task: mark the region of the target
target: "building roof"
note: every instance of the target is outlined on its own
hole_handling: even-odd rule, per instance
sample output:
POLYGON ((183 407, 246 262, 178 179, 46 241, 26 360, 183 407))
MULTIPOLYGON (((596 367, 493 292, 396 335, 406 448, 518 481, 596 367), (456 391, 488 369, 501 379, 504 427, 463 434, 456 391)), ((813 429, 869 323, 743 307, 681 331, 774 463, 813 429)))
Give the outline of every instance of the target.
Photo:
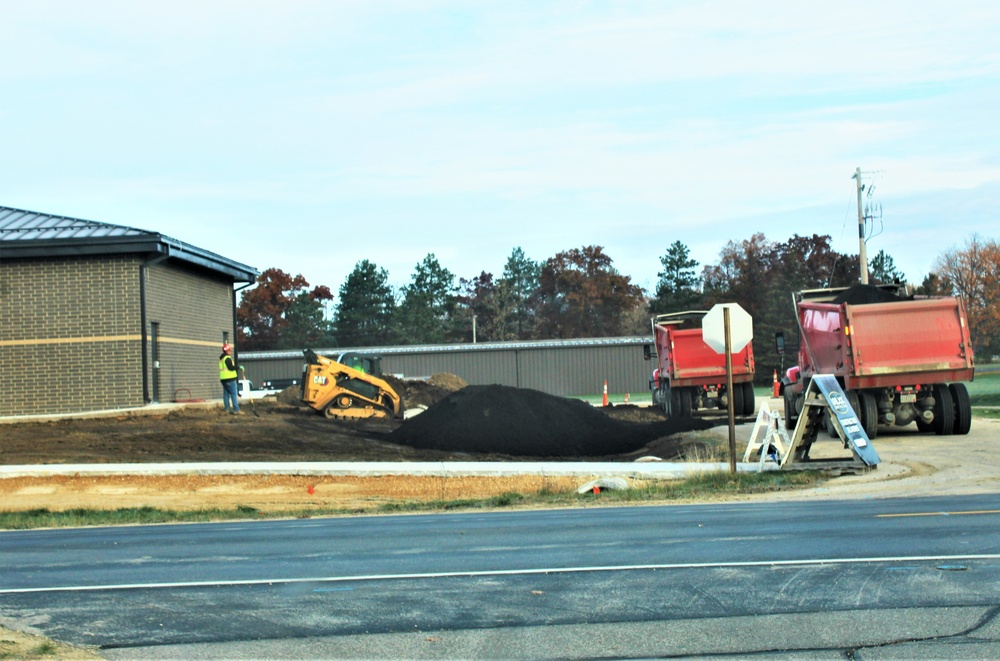
POLYGON ((155 232, 117 225, 0 206, 0 258, 18 258, 120 254, 142 254, 150 258, 174 259, 219 273, 232 278, 236 282, 255 283, 258 273, 254 268, 155 232))

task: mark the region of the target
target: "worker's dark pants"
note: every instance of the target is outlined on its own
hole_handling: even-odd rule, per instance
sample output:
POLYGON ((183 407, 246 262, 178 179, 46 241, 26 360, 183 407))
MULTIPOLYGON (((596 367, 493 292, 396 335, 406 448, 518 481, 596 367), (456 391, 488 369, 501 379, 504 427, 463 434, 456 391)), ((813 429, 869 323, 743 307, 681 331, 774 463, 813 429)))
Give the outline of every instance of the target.
POLYGON ((227 411, 239 411, 238 388, 238 382, 235 380, 225 381, 221 382, 223 389, 223 397, 224 409, 227 411))

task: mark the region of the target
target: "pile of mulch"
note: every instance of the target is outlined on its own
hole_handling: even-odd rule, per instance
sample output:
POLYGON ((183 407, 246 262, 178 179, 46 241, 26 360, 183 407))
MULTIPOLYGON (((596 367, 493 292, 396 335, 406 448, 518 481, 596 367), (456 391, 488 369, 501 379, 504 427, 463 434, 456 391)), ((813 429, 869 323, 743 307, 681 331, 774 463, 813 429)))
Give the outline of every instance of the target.
POLYGON ((467 386, 466 382, 457 376, 445 373, 437 373, 426 379, 402 379, 389 375, 383 375, 383 379, 399 394, 403 401, 403 410, 419 407, 428 407, 457 391, 467 386))
POLYGON ((637 450, 654 440, 688 431, 708 429, 718 423, 699 419, 676 419, 644 424, 625 422, 610 417, 601 410, 582 401, 549 395, 539 391, 498 385, 468 386, 447 396, 419 415, 408 420, 388 436, 388 440, 415 448, 474 453, 497 453, 516 456, 559 457, 590 457, 626 454, 637 450))
POLYGON ((901 297, 891 292, 872 285, 868 285, 859 284, 853 286, 840 294, 832 302, 838 305, 845 303, 852 305, 856 305, 880 303, 897 302, 908 300, 912 300, 912 297, 901 297))

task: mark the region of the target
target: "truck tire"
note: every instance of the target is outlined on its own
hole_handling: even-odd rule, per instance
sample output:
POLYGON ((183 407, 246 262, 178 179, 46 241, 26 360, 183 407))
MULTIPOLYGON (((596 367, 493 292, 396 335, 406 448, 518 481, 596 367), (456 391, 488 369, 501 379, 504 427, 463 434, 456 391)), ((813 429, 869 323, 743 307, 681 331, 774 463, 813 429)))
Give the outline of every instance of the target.
POLYGON ((933 395, 935 399, 934 416, 935 416, 933 423, 935 433, 939 435, 952 435, 954 428, 955 418, 954 405, 950 390, 943 384, 935 384, 932 389, 933 395))
POLYGON ((731 394, 731 399, 732 409, 734 413, 734 416, 742 416, 744 407, 744 392, 741 383, 734 383, 731 394))
MULTIPOLYGON (((845 392, 845 396, 849 405, 850 405, 854 412, 855 416, 864 429, 864 419, 861 408, 861 399, 858 391, 851 390, 845 392)), ((865 430, 867 434, 867 429, 865 429, 865 430)))
POLYGON ((790 390, 786 388, 783 393, 784 407, 784 420, 786 429, 792 430, 796 427, 798 419, 798 413, 795 406, 795 394, 790 390))
POLYGON ((693 413, 693 409, 692 394, 688 388, 677 388, 678 396, 678 412, 680 417, 687 418, 691 418, 693 413))
POLYGON ((742 385, 744 392, 744 402, 743 415, 752 416, 754 415, 756 408, 756 398, 752 382, 744 382, 742 385))
POLYGON ((966 386, 962 383, 949 384, 949 390, 952 398, 954 409, 954 419, 953 434, 962 435, 968 434, 971 428, 971 404, 966 386))
POLYGON ((861 391, 859 396, 861 411, 859 412, 859 418, 869 440, 874 440, 878 431, 878 411, 876 398, 871 392, 861 391))

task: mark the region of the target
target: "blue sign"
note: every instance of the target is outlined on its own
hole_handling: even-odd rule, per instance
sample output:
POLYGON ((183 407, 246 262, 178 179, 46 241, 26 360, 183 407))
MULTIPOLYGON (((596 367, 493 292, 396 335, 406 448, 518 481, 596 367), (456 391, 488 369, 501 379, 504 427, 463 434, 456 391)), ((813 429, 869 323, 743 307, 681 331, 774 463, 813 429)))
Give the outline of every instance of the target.
POLYGON ((856 456, 869 466, 877 465, 880 460, 857 416, 846 397, 839 383, 833 375, 817 375, 812 378, 812 383, 820 390, 829 406, 830 412, 839 422, 843 432, 846 436, 845 440, 849 445, 856 456))

